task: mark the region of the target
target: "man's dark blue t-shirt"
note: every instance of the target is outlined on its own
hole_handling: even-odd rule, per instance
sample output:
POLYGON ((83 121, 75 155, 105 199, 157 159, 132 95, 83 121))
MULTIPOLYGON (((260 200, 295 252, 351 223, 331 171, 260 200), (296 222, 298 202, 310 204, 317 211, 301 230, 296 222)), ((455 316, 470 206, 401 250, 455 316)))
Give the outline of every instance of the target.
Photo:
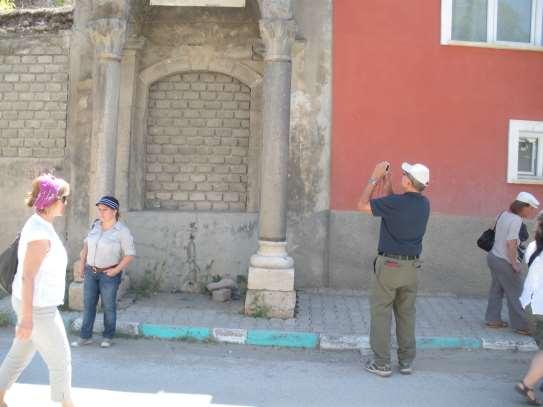
POLYGON ((373 215, 382 218, 380 230, 380 235, 378 251, 384 253, 397 255, 416 256, 420 255, 422 251, 422 241, 425 233, 430 211, 430 207, 429 200, 421 194, 412 192, 408 192, 400 195, 394 194, 381 198, 371 200, 370 204, 373 215))

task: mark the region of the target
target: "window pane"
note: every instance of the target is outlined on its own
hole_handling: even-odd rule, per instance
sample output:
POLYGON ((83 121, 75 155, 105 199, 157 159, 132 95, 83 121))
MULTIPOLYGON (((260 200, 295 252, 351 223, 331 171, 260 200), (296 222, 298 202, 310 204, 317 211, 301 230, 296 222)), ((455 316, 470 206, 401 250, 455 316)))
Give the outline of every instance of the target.
POLYGON ((452 35, 453 40, 484 42, 487 42, 487 0, 453 0, 452 35))
POLYGON ((532 15, 532 0, 499 0, 498 5, 497 39, 501 41, 521 42, 528 43, 530 42, 531 25, 532 15))
POLYGON ((518 163, 518 172, 536 176, 537 172, 537 144, 538 140, 535 138, 530 138, 520 137, 519 140, 518 163))

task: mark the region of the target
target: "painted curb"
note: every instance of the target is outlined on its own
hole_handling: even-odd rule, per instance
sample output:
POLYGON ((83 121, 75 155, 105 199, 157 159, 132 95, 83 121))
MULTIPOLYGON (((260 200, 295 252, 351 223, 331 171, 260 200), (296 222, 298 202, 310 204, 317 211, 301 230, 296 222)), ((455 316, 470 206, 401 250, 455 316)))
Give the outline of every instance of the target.
POLYGON ((351 335, 331 335, 321 334, 320 337, 320 349, 325 350, 353 350, 370 349, 369 340, 369 336, 351 335))
MULTIPOLYGON (((139 323, 135 322, 121 321, 117 321, 116 328, 116 332, 119 334, 131 337, 138 337, 140 334, 139 323)), ((65 318, 65 324, 68 324, 70 332, 77 334, 80 332, 82 324, 82 317, 78 317, 74 319, 65 318)), ((103 321, 100 319, 96 319, 93 329, 93 334, 102 334, 103 330, 103 321)))
MULTIPOLYGON (((479 338, 459 337, 416 337, 417 349, 480 349, 482 346, 482 342, 479 338)), ((321 335, 320 342, 320 348, 324 350, 364 350, 371 349, 368 336, 360 335, 321 335)))
POLYGON ((247 339, 247 329, 239 329, 217 328, 213 328, 212 335, 214 340, 220 343, 245 344, 247 339))
POLYGON ((482 345, 480 338, 460 337, 417 337, 416 339, 417 347, 420 349, 481 349, 482 345))
MULTIPOLYGON (((143 324, 135 322, 117 321, 117 333, 131 337, 155 338, 170 340, 191 340, 200 342, 207 341, 232 344, 275 347, 330 350, 336 351, 347 350, 371 350, 368 335, 340 335, 320 334, 308 332, 294 332, 271 330, 254 330, 227 328, 215 328, 184 326, 174 326, 154 324, 143 324)), ((421 350, 431 350, 460 349, 475 350, 479 349, 505 351, 520 351, 533 352, 539 349, 532 339, 518 340, 497 339, 468 337, 448 337, 416 337, 417 348, 421 350)), ((64 321, 71 333, 79 333, 83 319, 69 314, 63 316, 64 321)), ((94 333, 99 333, 103 330, 102 321, 97 320, 94 327, 94 333)))
POLYGON ((488 350, 516 351, 537 351, 538 349, 537 345, 531 340, 519 341, 512 340, 508 340, 492 339, 482 338, 482 348, 488 350))
POLYGON ((291 332, 267 330, 250 330, 247 334, 246 344, 250 345, 261 346, 290 347, 288 348, 305 348, 310 349, 317 348, 319 341, 319 334, 300 332, 291 332))
POLYGON ((210 328, 199 327, 171 326, 148 324, 139 324, 139 330, 141 337, 146 337, 162 339, 181 339, 188 340, 205 341, 211 338, 210 328))

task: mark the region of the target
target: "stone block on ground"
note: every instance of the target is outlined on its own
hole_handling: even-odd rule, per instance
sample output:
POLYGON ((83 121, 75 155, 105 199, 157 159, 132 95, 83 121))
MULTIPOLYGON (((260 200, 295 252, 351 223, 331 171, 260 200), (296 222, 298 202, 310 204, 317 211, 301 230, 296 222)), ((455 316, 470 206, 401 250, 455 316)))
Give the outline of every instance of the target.
POLYGON ((231 289, 225 288, 221 289, 215 290, 212 293, 212 300, 216 302, 225 302, 230 300, 232 292, 231 289))
POLYGON ((206 288, 210 291, 213 291, 221 289, 231 289, 237 287, 235 281, 229 278, 224 278, 220 280, 220 281, 207 284, 206 288))
POLYGON ((294 290, 294 269, 267 269, 251 267, 248 274, 248 290, 284 291, 288 292, 294 290))
MULTIPOLYGON (((117 320, 116 329, 117 334, 125 335, 135 337, 139 336, 139 323, 135 322, 130 322, 117 320)), ((103 318, 103 314, 97 314, 95 322, 93 328, 93 334, 100 334, 104 331, 103 318)), ((78 317, 72 322, 70 326, 70 332, 77 334, 80 332, 82 324, 82 317, 78 317)))
POLYGON ((245 313, 250 316, 285 319, 293 318, 296 301, 296 291, 278 291, 256 290, 248 290, 245 302, 245 313))
POLYGON ((79 311, 83 311, 84 307, 83 298, 83 282, 79 282, 73 281, 75 282, 70 283, 68 295, 68 305, 70 309, 79 311))

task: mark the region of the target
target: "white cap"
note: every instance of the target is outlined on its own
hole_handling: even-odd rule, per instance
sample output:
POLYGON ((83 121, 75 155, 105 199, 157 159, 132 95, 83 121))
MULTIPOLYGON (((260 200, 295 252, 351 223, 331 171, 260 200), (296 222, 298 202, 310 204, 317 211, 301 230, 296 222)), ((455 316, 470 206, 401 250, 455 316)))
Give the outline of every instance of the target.
POLYGON ((527 204, 537 209, 539 205, 539 201, 531 194, 527 192, 521 192, 517 195, 516 200, 527 204))
POLYGON ((418 163, 412 165, 406 162, 401 165, 402 170, 410 175, 417 181, 426 186, 429 184, 430 177, 430 173, 429 169, 425 165, 418 163))

